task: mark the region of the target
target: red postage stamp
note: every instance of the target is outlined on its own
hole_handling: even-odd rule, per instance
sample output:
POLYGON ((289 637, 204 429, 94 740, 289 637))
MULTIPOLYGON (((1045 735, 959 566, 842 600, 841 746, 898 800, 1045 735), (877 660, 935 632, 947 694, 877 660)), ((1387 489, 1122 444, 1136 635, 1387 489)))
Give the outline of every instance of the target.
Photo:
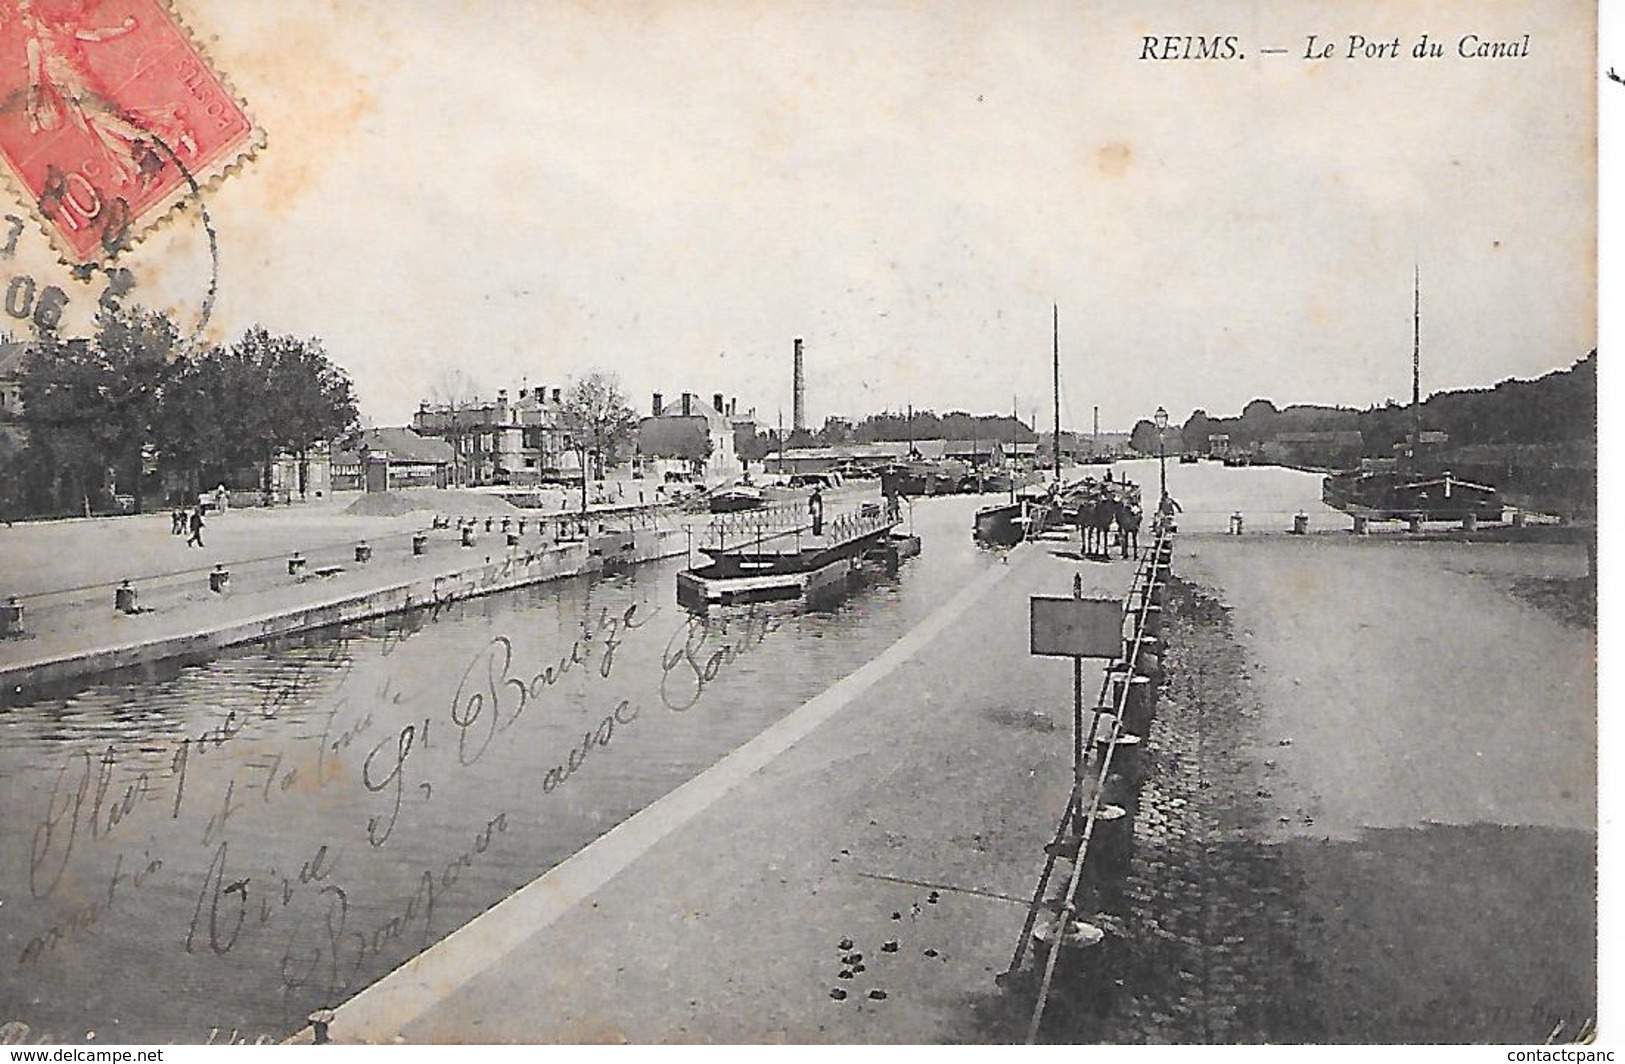
POLYGON ((257 133, 245 110, 160 0, 0 0, 0 156, 22 192, 42 215, 58 250, 81 263, 116 255, 179 200, 197 192, 256 147, 257 133))

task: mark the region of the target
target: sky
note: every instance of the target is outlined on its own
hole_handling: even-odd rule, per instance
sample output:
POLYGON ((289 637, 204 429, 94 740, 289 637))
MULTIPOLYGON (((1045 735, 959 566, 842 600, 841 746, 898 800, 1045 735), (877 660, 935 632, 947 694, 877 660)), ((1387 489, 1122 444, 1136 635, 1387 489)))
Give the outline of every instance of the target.
MULTIPOLYGON (((791 417, 791 341, 805 337, 809 420, 913 407, 1051 415, 1052 308, 1058 307, 1064 427, 1125 429, 1164 405, 1179 422, 1195 407, 1232 415, 1250 398, 1363 405, 1409 396, 1413 268, 1421 270, 1423 391, 1533 376, 1571 364, 1597 344, 1594 7, 1583 2, 1009 2, 771 4, 751 1, 511 3, 176 0, 174 6, 266 133, 266 147, 204 197, 219 259, 209 336, 228 340, 252 323, 321 340, 353 378, 367 418, 399 425, 457 369, 483 389, 561 384, 596 367, 616 372, 640 413, 653 392, 735 396, 768 424, 791 417), (1144 35, 1235 36, 1235 60, 1142 60, 1144 35), (1530 41, 1528 58, 1461 59, 1456 42, 1464 35, 1530 41), (1345 59, 1349 34, 1402 42, 1400 59, 1345 59), (1408 58, 1420 33, 1445 46, 1442 59, 1408 58), (1304 59, 1308 34, 1338 46, 1331 60, 1304 59)), ((146 300, 195 318, 214 269, 196 207, 166 221, 127 257, 146 300)), ((44 237, 31 228, 18 263, 49 272, 44 237)))

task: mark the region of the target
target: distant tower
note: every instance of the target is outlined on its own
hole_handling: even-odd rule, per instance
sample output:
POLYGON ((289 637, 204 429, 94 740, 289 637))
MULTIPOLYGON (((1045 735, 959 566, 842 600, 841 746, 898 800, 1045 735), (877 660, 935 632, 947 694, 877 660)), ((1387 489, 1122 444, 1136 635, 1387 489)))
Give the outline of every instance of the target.
POLYGON ((794 342, 793 392, 793 431, 799 432, 806 430, 805 389, 805 380, 802 337, 795 337, 794 342))

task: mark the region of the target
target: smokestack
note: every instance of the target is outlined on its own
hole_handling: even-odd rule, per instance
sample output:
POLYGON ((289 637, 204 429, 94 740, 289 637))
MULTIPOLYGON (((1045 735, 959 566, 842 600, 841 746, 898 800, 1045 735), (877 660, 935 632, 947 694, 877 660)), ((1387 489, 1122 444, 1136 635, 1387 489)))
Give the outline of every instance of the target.
POLYGON ((713 398, 713 407, 719 413, 725 413, 723 393, 714 393, 713 398))
POLYGON ((806 427, 805 394, 805 381, 802 338, 796 337, 794 341, 793 394, 793 431, 804 431, 806 427))
POLYGON ((655 392, 652 398, 652 415, 657 417, 661 415, 663 404, 663 398, 661 393, 655 392))
POLYGON ((687 417, 692 416, 692 407, 693 395, 684 391, 681 395, 681 412, 682 416, 687 417))

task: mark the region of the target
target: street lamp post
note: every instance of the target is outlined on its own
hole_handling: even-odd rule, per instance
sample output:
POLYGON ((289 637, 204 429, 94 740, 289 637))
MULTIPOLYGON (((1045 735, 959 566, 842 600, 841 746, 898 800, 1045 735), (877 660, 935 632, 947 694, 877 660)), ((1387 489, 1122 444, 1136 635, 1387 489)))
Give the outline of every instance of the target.
POLYGON ((1167 489, 1165 451, 1165 432, 1169 422, 1169 415, 1164 407, 1159 406, 1154 415, 1154 422, 1157 430, 1160 484, 1160 498, 1165 500, 1168 494, 1167 489))

